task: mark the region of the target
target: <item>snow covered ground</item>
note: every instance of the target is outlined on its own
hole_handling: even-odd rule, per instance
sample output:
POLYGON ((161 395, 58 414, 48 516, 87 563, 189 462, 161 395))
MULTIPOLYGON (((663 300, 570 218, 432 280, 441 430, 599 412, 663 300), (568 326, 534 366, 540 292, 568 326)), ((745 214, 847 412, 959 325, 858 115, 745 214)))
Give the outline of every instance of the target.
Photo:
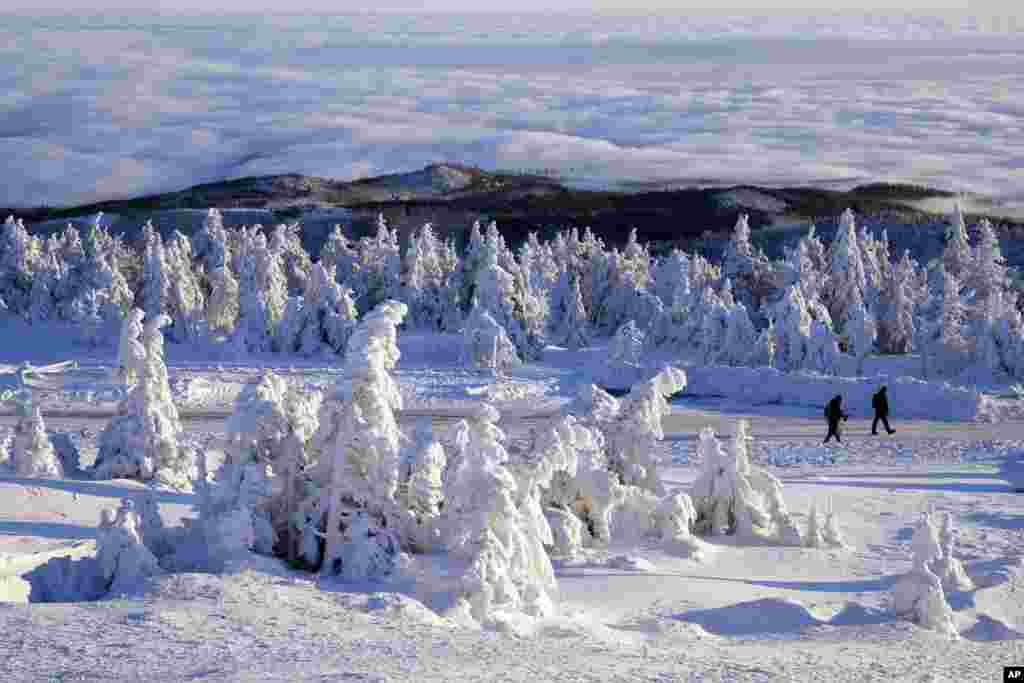
MULTIPOLYGON (((698 474, 697 431, 710 424, 721 438, 730 437, 743 417, 751 423, 750 460, 781 478, 788 507, 801 527, 811 506, 837 512, 849 549, 738 545, 729 537, 715 537, 703 561, 682 559, 640 539, 615 541, 606 549, 555 563, 559 594, 557 615, 495 631, 468 629, 431 612, 408 579, 369 584, 348 584, 287 569, 278 561, 253 556, 248 565, 228 574, 172 574, 158 577, 144 594, 95 602, 31 603, 23 576, 50 557, 93 553, 100 511, 144 490, 138 482, 0 477, 0 601, 0 669, 0 679, 15 681, 88 680, 432 681, 468 680, 505 681, 1000 681, 1003 665, 1024 663, 1024 496, 1014 492, 1024 455, 1024 423, 1013 410, 999 411, 995 421, 963 420, 948 412, 909 418, 893 398, 893 436, 872 436, 862 408, 844 426, 843 445, 821 446, 824 426, 818 401, 757 403, 739 391, 697 396, 692 389, 674 400, 664 424, 662 479, 670 491, 687 492, 698 474), (922 511, 954 514, 959 530, 957 550, 977 588, 947 595, 961 639, 952 641, 891 614, 891 587, 911 566, 910 540, 922 511)), ((410 334, 399 336, 403 357, 395 373, 405 400, 405 420, 427 415, 444 423, 487 398, 500 408, 513 441, 572 398, 604 351, 600 347, 575 353, 549 349, 544 360, 497 379, 460 368, 454 338, 410 334)), ((232 398, 266 366, 302 386, 323 387, 335 382, 339 362, 274 357, 211 361, 180 347, 168 346, 171 385, 190 439, 217 447, 232 398)), ((89 351, 51 341, 33 356, 0 350, 8 372, 27 358, 37 364, 75 358, 80 366, 41 394, 49 429, 69 433, 89 463, 112 408, 111 349, 89 351)), ((159 511, 168 525, 195 514, 193 493, 158 491, 159 511)), ((16 420, 0 416, 0 443, 16 420)))

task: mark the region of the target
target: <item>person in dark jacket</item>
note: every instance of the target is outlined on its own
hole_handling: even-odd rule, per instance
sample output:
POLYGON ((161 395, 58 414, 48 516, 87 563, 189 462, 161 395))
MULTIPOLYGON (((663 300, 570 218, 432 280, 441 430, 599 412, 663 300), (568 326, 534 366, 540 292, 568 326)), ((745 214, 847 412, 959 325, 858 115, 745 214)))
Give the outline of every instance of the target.
POLYGON ((891 429, 888 419, 889 409, 887 397, 887 388, 883 386, 872 397, 872 405, 874 412, 874 417, 872 425, 872 434, 877 436, 877 426, 880 419, 885 427, 888 434, 893 434, 895 430, 891 429))
POLYGON ((835 436, 836 440, 841 443, 839 428, 840 420, 847 420, 849 416, 842 409, 842 395, 837 395, 826 405, 825 414, 828 424, 828 432, 823 443, 828 443, 831 437, 835 436))

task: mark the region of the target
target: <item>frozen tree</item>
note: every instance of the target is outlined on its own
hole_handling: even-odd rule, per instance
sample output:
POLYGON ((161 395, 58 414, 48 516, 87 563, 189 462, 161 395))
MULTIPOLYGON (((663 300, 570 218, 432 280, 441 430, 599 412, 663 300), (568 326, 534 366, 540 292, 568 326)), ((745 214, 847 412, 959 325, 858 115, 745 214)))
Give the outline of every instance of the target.
POLYGON ((907 353, 912 349, 917 332, 914 311, 918 295, 916 291, 916 266, 906 250, 900 262, 886 271, 879 295, 879 311, 877 325, 877 337, 879 350, 883 353, 907 353))
POLYGON ((690 271, 690 258, 682 251, 674 249, 669 255, 658 262, 654 269, 652 277, 652 285, 653 291, 661 300, 667 309, 674 304, 676 292, 682 283, 689 285, 690 271))
POLYGON ((807 529, 804 538, 804 542, 807 547, 814 548, 821 548, 826 546, 824 535, 823 526, 818 513, 816 504, 812 503, 808 514, 807 529))
POLYGON ((506 331, 492 316, 489 311, 475 304, 467 318, 464 326, 462 356, 465 363, 472 367, 489 370, 496 374, 501 374, 511 368, 521 364, 516 348, 506 331))
POLYGON ((723 364, 737 366, 750 364, 757 348, 758 334, 750 317, 746 306, 740 302, 736 302, 731 306, 726 307, 725 327, 721 349, 715 357, 715 362, 723 364))
POLYGON ((638 327, 634 321, 630 320, 617 329, 615 334, 609 342, 608 353, 608 359, 612 363, 635 366, 639 366, 644 344, 645 335, 638 327))
POLYGON ((784 268, 784 278, 783 285, 788 288, 795 285, 800 287, 802 295, 809 300, 821 297, 824 292, 827 278, 826 274, 825 247, 815 233, 815 228, 812 224, 807 235, 800 239, 796 247, 788 252, 784 268))
POLYGON ((97 533, 97 553, 96 558, 99 575, 104 594, 116 596, 132 593, 140 589, 142 582, 152 576, 162 573, 156 558, 143 542, 140 532, 141 521, 130 499, 124 499, 115 515, 109 508, 102 511, 97 533))
POLYGON ((956 534, 951 513, 945 513, 942 517, 942 521, 938 534, 940 556, 930 562, 929 566, 940 580, 945 591, 966 591, 974 589, 974 583, 967 574, 960 560, 954 557, 955 539, 956 534))
POLYGON ((144 330, 142 322, 145 314, 138 308, 134 308, 127 312, 122 323, 119 339, 118 354, 118 367, 117 372, 118 378, 128 390, 137 383, 138 368, 142 367, 146 360, 146 351, 142 343, 141 338, 144 330))
POLYGON ((403 299, 410 307, 410 325, 433 330, 441 330, 445 319, 445 304, 443 293, 446 282, 446 274, 442 269, 441 251, 442 245, 436 236, 430 223, 426 223, 412 236, 402 264, 402 281, 403 299))
POLYGON ((239 302, 240 294, 238 281, 233 276, 229 267, 221 266, 212 271, 209 276, 210 294, 206 306, 206 320, 208 329, 215 334, 222 334, 230 336, 233 332, 239 315, 239 302))
POLYGON ((170 337, 178 343, 199 339, 200 322, 204 313, 204 294, 193 268, 193 258, 191 240, 179 231, 175 231, 164 251, 164 267, 167 271, 168 283, 166 294, 166 312, 172 321, 170 337))
POLYGON ((280 255, 270 250, 264 236, 254 231, 243 235, 240 253, 239 289, 240 293, 238 322, 235 331, 235 343, 247 351, 271 351, 278 326, 283 316, 287 303, 287 285, 280 255))
POLYGON ((871 316, 863 303, 857 303, 847 308, 847 316, 844 326, 848 352, 856 361, 855 371, 857 376, 863 375, 865 357, 874 349, 874 343, 877 337, 877 324, 871 316))
POLYGON ((168 300, 171 283, 164 244, 160 235, 150 220, 143 226, 143 238, 145 246, 143 258, 142 308, 147 318, 154 318, 168 311, 168 300))
POLYGON ((842 323, 846 321, 849 309, 864 304, 867 282, 863 260, 864 259, 856 233, 855 219, 852 210, 848 209, 842 214, 835 239, 828 251, 829 267, 829 278, 826 289, 829 310, 832 320, 842 323))
POLYGON ((438 520, 444 502, 443 489, 443 474, 447 461, 444 447, 433 435, 428 418, 423 420, 424 424, 419 424, 408 462, 404 464, 400 489, 401 501, 408 513, 408 536, 414 548, 421 551, 431 551, 438 541, 438 520))
POLYGON ((320 460, 311 475, 313 497, 303 503, 307 515, 315 511, 310 532, 302 531, 304 548, 311 532, 318 537, 317 527, 323 528, 324 548, 321 562, 304 552, 307 562, 329 574, 339 574, 349 579, 383 575, 393 570, 403 540, 397 533, 402 528, 397 495, 401 445, 404 438, 397 426, 395 411, 402 407, 397 384, 390 375, 399 357, 396 341, 396 330, 408 312, 406 304, 388 300, 363 317, 349 341, 344 368, 332 394, 325 400, 320 410, 319 427, 311 442, 320 460))
POLYGON ((970 340, 967 334, 966 317, 966 307, 961 296, 959 280, 940 266, 940 271, 942 286, 941 292, 934 294, 929 305, 931 313, 920 328, 918 346, 921 356, 924 376, 928 377, 935 368, 947 375, 956 375, 964 366, 970 347, 970 340))
POLYGON ((938 631, 954 638, 958 637, 952 611, 945 597, 941 580, 932 571, 929 565, 941 558, 942 552, 937 533, 930 516, 925 514, 917 529, 912 542, 913 558, 913 567, 909 573, 901 577, 893 587, 893 610, 899 616, 909 617, 925 628, 938 631))
POLYGON ((16 219, 12 216, 8 216, 0 234, 0 296, 4 300, 9 311, 22 315, 26 314, 29 308, 30 293, 32 289, 35 264, 39 257, 39 243, 30 236, 21 219, 16 219))
POLYGON ((401 271, 401 262, 399 244, 397 231, 389 228, 382 214, 378 216, 375 234, 359 240, 357 247, 358 259, 356 272, 348 282, 353 290, 357 308, 362 312, 368 311, 387 299, 400 299, 401 271))
POLYGON ((493 407, 484 404, 469 422, 467 456, 458 461, 458 469, 450 474, 445 489, 445 541, 450 553, 468 562, 468 569, 462 578, 458 609, 480 623, 490 623, 503 611, 520 611, 537 616, 548 616, 553 610, 552 596, 557 588, 553 569, 541 541, 541 534, 522 513, 515 503, 518 490, 516 479, 506 466, 508 454, 503 445, 504 435, 496 425, 499 415, 493 407))
POLYGON ((231 261, 230 247, 228 233, 224 226, 222 213, 217 208, 210 208, 204 218, 203 225, 193 238, 192 243, 195 258, 200 262, 207 273, 212 273, 218 269, 229 265, 231 261))
POLYGON ((942 257, 942 261, 946 272, 960 280, 970 275, 973 270, 973 255, 969 242, 965 223, 960 204, 956 202, 950 225, 946 233, 946 242, 942 257))
POLYGON ((311 258, 302 245, 300 224, 296 222, 291 224, 278 224, 274 229, 268 241, 268 246, 270 250, 279 260, 281 268, 286 280, 287 293, 296 294, 304 291, 313 264, 311 258))
POLYGON ((28 477, 60 478, 64 475, 63 468, 47 433, 39 405, 23 402, 18 405, 19 420, 15 428, 10 460, 15 476, 28 477))
POLYGON ((578 282, 566 269, 561 274, 556 285, 551 294, 550 332, 548 337, 552 343, 564 346, 571 350, 577 350, 590 344, 588 316, 584 306, 578 282))
POLYGON ((978 244, 975 251, 971 270, 964 275, 964 282, 967 286, 975 291, 975 300, 979 302, 985 302, 992 294, 1003 291, 1007 284, 1007 271, 1006 260, 1003 256, 998 237, 994 227, 988 219, 982 219, 978 225, 978 244))
POLYGON ((724 251, 722 269, 724 277, 734 280, 739 276, 752 274, 754 261, 754 251, 750 241, 750 229, 747 214, 740 213, 734 227, 732 236, 724 251))
POLYGON ((711 428, 707 427, 700 431, 698 453, 702 459, 702 469, 691 490, 696 512, 694 527, 697 533, 708 535, 734 534, 744 541, 762 539, 785 545, 801 545, 801 537, 785 505, 780 481, 764 469, 752 466, 749 461, 748 424, 742 419, 737 425, 730 450, 723 449, 711 428))
POLYGON ((784 372, 798 370, 806 365, 808 353, 807 345, 811 334, 811 324, 812 320, 802 293, 799 287, 791 286, 783 298, 774 309, 773 325, 775 341, 775 367, 784 372))
POLYGON ((617 473, 624 484, 640 487, 658 495, 664 495, 664 488, 659 475, 660 457, 658 451, 658 442, 664 438, 662 419, 670 410, 667 398, 685 388, 687 380, 684 372, 674 367, 666 367, 653 378, 633 385, 628 396, 624 398, 615 424, 610 434, 610 468, 617 473))
POLYGON ((241 531, 245 538, 236 540, 234 545, 243 545, 263 554, 271 554, 279 543, 289 549, 294 533, 292 526, 299 472, 309 463, 304 446, 318 426, 317 412, 322 398, 320 392, 310 392, 291 387, 284 379, 268 371, 254 384, 248 385, 240 394, 226 426, 225 458, 214 482, 204 488, 201 521, 208 527, 221 525, 225 516, 242 509, 252 516, 248 525, 228 525, 241 531))
POLYGON ((357 312, 349 289, 338 284, 332 271, 326 271, 320 263, 313 266, 307 280, 303 298, 292 297, 279 326, 277 348, 289 352, 300 351, 308 355, 314 355, 325 351, 342 354, 348 339, 356 324, 357 312))
MULTIPOLYGON (((178 444, 182 430, 177 410, 172 400, 164 357, 162 327, 169 323, 168 317, 162 315, 146 321, 143 334, 144 361, 136 360, 135 372, 138 380, 121 403, 117 413, 99 437, 98 453, 92 474, 97 478, 136 478, 144 480, 156 479, 160 483, 184 489, 189 488, 195 476, 194 453, 189 449, 178 444)), ((138 320, 139 314, 133 312, 130 316, 138 320)))
POLYGON ((341 225, 335 225, 333 231, 328 235, 320 253, 320 263, 329 272, 333 267, 340 283, 345 284, 350 282, 359 269, 357 252, 344 232, 341 225))

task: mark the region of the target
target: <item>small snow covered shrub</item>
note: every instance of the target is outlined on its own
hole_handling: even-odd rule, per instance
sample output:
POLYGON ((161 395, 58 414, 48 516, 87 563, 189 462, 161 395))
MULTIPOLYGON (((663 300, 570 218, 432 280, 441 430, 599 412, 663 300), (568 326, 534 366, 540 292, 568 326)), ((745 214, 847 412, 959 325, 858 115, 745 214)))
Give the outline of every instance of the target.
POLYGON ((974 583, 967 574, 960 560, 953 556, 956 533, 951 514, 947 512, 943 517, 939 531, 940 557, 932 562, 931 567, 941 581, 945 591, 965 591, 974 589, 974 583))
POLYGON ((11 466, 17 476, 24 477, 43 477, 58 478, 63 476, 64 472, 61 463, 46 431, 45 424, 39 407, 30 403, 20 403, 18 407, 19 421, 16 427, 11 452, 11 466))
MULTIPOLYGON (((132 355, 133 369, 138 379, 118 408, 118 412, 100 435, 99 450, 93 469, 93 476, 99 479, 120 478, 153 479, 162 484, 188 490, 196 475, 195 456, 191 449, 178 445, 182 430, 177 410, 173 402, 164 357, 164 343, 161 328, 169 323, 168 316, 160 315, 146 322, 142 344, 145 354, 144 361, 132 355)), ((137 312, 130 315, 133 320, 139 317, 137 312)), ((132 339, 126 346, 133 347, 132 339)))
POLYGON ((748 456, 748 423, 743 419, 738 424, 730 449, 724 449, 709 426, 700 431, 698 452, 702 459, 702 472, 694 483, 691 494, 696 508, 695 530, 701 535, 719 535, 734 534, 746 541, 759 539, 787 545, 800 545, 800 536, 783 500, 781 483, 766 470, 751 465, 748 456))
POLYGON ((463 360, 469 366, 499 374, 521 364, 516 348, 505 330, 486 309, 475 305, 466 320, 463 335, 463 360))
POLYGON ((954 621, 952 609, 946 600, 942 581, 932 570, 930 566, 943 559, 943 549, 936 530, 929 514, 924 514, 912 540, 913 568, 893 586, 893 610, 899 616, 909 618, 925 628, 943 633, 953 638, 959 637, 954 621))

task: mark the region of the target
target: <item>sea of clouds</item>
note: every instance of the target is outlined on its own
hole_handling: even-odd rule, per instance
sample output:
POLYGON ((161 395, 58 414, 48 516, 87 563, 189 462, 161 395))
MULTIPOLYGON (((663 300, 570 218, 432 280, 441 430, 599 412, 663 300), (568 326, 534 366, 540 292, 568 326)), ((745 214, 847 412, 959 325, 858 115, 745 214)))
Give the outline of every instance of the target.
POLYGON ((505 15, 195 16, 100 15, 0 16, 0 154, 6 169, 0 188, 0 206, 64 205, 178 189, 222 178, 294 172, 348 179, 411 170, 441 159, 494 169, 554 172, 583 187, 641 183, 688 184, 703 180, 844 185, 871 180, 910 181, 1024 202, 1024 18, 861 14, 740 16, 505 15))

